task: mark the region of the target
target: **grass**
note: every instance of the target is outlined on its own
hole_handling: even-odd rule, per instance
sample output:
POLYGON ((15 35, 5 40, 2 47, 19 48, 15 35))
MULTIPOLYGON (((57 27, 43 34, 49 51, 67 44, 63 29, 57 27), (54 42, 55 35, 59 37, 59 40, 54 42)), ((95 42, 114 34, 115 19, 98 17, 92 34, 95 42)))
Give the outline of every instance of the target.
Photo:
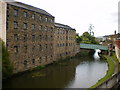
POLYGON ((105 76, 99 80, 98 81, 97 83, 89 88, 88 89, 94 88, 101 84, 102 83, 106 80, 110 78, 114 72, 115 67, 114 63, 109 57, 109 56, 104 55, 104 56, 106 59, 108 64, 108 68, 107 72, 105 76))
POLYGON ((115 54, 114 52, 112 57, 115 61, 117 66, 119 65, 119 62, 115 54))

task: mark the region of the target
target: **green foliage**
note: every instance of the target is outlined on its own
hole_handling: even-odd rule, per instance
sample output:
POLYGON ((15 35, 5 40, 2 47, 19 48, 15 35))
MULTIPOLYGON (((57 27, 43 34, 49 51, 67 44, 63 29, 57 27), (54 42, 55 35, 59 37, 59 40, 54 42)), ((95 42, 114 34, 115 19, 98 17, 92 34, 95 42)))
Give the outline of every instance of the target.
POLYGON ((98 43, 95 39, 95 37, 91 36, 88 32, 84 32, 82 35, 81 37, 80 35, 81 41, 81 43, 90 44, 98 44, 98 43))
POLYGON ((82 38, 77 35, 76 36, 76 42, 79 43, 82 41, 82 38))
POLYGON ((13 66, 10 62, 9 58, 9 54, 7 50, 4 45, 3 41, 0 40, 0 42, 2 42, 1 48, 2 46, 2 78, 4 79, 11 76, 13 72, 13 66))
POLYGON ((34 68, 33 67, 30 71, 36 70, 40 70, 44 68, 45 68, 44 64, 43 66, 38 66, 34 68))

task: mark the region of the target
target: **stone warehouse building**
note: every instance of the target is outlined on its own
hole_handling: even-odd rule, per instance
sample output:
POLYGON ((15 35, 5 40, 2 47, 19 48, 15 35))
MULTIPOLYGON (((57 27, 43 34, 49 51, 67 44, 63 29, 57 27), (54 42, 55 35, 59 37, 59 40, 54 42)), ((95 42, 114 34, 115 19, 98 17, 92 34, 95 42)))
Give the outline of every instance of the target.
POLYGON ((5 43, 6 47, 8 50, 10 54, 10 59, 14 66, 14 71, 15 73, 24 71, 31 68, 41 65, 45 65, 51 63, 55 60, 61 57, 72 56, 74 56, 76 52, 75 50, 76 48, 75 38, 76 31, 70 27, 69 26, 56 23, 54 23, 54 18, 56 18, 47 12, 41 9, 28 5, 18 2, 6 2, 0 1, 0 36, 5 43))
POLYGON ((76 53, 76 43, 75 38, 76 34, 76 30, 67 25, 59 24, 60 23, 55 23, 55 35, 54 36, 55 40, 54 38, 55 44, 55 48, 54 46, 55 50, 54 52, 55 54, 54 53, 55 56, 56 61, 57 59, 64 58, 68 56, 74 56, 76 53))

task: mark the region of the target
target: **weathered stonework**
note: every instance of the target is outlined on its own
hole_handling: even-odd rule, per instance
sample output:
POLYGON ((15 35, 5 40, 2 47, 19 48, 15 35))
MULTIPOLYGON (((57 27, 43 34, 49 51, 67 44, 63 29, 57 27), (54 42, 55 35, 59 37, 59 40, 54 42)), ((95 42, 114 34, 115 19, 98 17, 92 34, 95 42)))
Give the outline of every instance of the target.
MULTIPOLYGON (((32 6, 17 2, 7 2, 1 3, 0 1, 0 5, 3 6, 2 9, 3 12, 0 17, 2 16, 4 18, 4 22, 2 19, 3 26, 2 29, 4 30, 4 34, 2 31, 2 35, 5 37, 1 37, 5 42, 7 48, 10 54, 10 59, 14 66, 14 73, 21 72, 37 66, 44 65, 51 63, 55 60, 56 60, 62 56, 63 57, 70 56, 74 56, 76 53, 76 48, 75 37, 76 31, 73 29, 68 26, 66 27, 69 27, 68 29, 64 28, 62 28, 64 32, 64 34, 58 34, 58 29, 62 29, 60 28, 55 26, 54 21, 54 16, 53 16, 45 11, 32 6), (65 46, 67 42, 67 46, 61 47, 57 47, 57 44, 62 44, 63 42, 65 46), (61 40, 61 36, 63 39, 65 40, 61 40), (58 40, 58 36, 60 37, 58 40)), ((1 7, 0 9, 1 11, 1 7)))

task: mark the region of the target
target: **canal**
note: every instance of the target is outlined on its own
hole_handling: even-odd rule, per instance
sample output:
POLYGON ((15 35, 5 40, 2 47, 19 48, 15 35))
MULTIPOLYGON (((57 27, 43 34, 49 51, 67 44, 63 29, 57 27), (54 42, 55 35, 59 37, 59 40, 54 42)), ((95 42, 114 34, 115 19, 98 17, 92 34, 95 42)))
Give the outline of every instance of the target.
POLYGON ((101 60, 96 52, 93 57, 86 56, 84 57, 74 58, 69 60, 61 61, 60 63, 56 64, 54 64, 50 65, 43 69, 30 72, 27 72, 21 75, 18 75, 11 78, 3 82, 3 88, 87 88, 93 85, 101 78, 105 75, 108 68, 107 66, 107 62, 105 60, 101 60))

